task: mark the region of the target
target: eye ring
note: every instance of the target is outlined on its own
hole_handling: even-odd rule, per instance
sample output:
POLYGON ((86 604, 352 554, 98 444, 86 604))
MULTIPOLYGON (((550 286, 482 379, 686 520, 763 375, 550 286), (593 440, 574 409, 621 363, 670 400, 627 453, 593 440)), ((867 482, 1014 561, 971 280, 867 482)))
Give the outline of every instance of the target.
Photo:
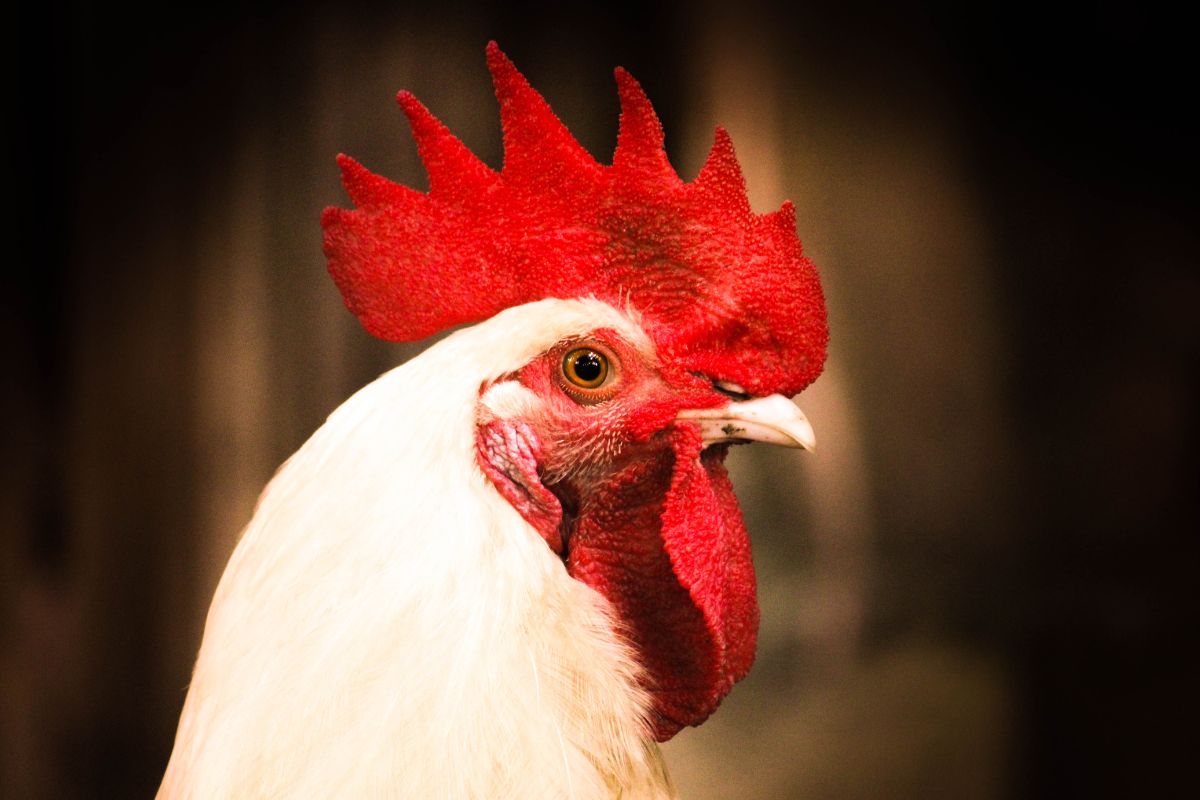
POLYGON ((606 354, 592 347, 576 347, 565 353, 562 363, 562 374, 567 381, 574 386, 587 391, 593 391, 602 387, 608 379, 610 372, 610 361, 606 354))

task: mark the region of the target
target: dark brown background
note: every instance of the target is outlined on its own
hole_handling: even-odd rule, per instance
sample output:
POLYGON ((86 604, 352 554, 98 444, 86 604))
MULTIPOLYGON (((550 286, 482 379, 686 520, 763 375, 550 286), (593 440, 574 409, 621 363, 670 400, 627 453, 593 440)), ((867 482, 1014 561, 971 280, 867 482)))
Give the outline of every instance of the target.
POLYGON ((353 390, 420 349, 373 342, 346 313, 323 270, 317 219, 323 205, 344 204, 332 156, 345 150, 380 172, 419 188, 425 181, 392 96, 411 88, 493 167, 501 164, 498 121, 482 54, 495 37, 597 158, 610 156, 618 112, 610 68, 620 63, 640 78, 664 120, 671 158, 685 179, 695 175, 718 121, 731 128, 759 212, 795 200, 801 234, 827 285, 834 338, 827 375, 799 399, 816 425, 821 449, 812 457, 753 448, 735 453, 735 476, 754 538, 765 621, 758 665, 711 721, 668 745, 673 771, 687 798, 1159 797, 1183 775, 1195 740, 1179 731, 1194 722, 1196 515, 1197 230, 1195 223, 1195 48, 1181 20, 1115 1, 1069 11, 1032 3, 916 5, 709 3, 584 12, 553 4, 446 2, 417 7, 402 3, 207 4, 136 11, 103 3, 25 4, 12 13, 9 176, 17 211, 10 218, 2 335, 7 348, 0 593, 0 796, 9 797, 149 797, 164 766, 211 589, 270 472, 353 390))

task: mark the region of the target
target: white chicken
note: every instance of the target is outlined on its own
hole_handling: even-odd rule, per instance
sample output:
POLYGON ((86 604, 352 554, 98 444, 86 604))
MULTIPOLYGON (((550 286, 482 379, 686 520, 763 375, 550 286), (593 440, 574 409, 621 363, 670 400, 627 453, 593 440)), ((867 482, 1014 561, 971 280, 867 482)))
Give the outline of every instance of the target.
POLYGON ((762 216, 750 212, 732 148, 722 131, 701 176, 684 184, 666 162, 659 123, 636 82, 618 70, 623 119, 613 166, 600 166, 584 152, 493 42, 487 51, 504 122, 505 168, 495 173, 476 159, 407 93, 400 94, 432 182, 428 196, 393 184, 342 158, 346 184, 357 210, 329 210, 323 220, 331 273, 367 329, 391 339, 414 339, 462 322, 475 322, 355 394, 288 460, 267 488, 216 590, 160 797, 658 798, 675 796, 655 744, 706 718, 752 662, 758 617, 748 539, 722 461, 730 443, 759 440, 812 448, 812 429, 789 399, 821 371, 828 333, 817 273, 801 255, 790 207, 762 216))

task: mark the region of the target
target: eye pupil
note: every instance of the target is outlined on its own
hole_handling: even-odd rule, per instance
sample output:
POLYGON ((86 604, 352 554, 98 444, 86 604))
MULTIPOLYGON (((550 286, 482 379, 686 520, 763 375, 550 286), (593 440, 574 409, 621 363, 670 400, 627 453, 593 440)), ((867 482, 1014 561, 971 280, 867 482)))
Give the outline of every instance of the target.
POLYGON ((587 389, 597 389, 605 383, 608 377, 609 369, 609 360, 605 355, 590 348, 579 348, 568 353, 563 361, 563 372, 567 380, 576 387, 587 389))
POLYGON ((574 369, 579 378, 586 382, 590 383, 598 380, 603 375, 603 364, 599 355, 593 352, 588 352, 577 357, 574 363, 574 369))

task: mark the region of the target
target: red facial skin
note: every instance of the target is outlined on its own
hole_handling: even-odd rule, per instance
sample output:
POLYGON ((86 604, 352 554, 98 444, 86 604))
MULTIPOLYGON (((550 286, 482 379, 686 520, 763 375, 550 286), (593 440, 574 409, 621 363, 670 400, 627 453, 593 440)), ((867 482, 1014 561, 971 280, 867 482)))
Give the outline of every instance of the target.
POLYGON ((612 331, 601 330, 586 339, 562 343, 512 376, 545 402, 536 418, 481 423, 478 439, 480 465, 501 492, 562 558, 570 575, 602 593, 614 607, 645 668, 647 685, 654 698, 652 732, 662 742, 684 726, 701 723, 752 664, 758 619, 748 537, 722 463, 727 447, 704 450, 696 426, 675 419, 681 409, 716 407, 730 402, 705 379, 651 362, 612 331), (563 371, 563 356, 584 345, 609 357, 609 378, 596 390, 572 386, 563 371))

